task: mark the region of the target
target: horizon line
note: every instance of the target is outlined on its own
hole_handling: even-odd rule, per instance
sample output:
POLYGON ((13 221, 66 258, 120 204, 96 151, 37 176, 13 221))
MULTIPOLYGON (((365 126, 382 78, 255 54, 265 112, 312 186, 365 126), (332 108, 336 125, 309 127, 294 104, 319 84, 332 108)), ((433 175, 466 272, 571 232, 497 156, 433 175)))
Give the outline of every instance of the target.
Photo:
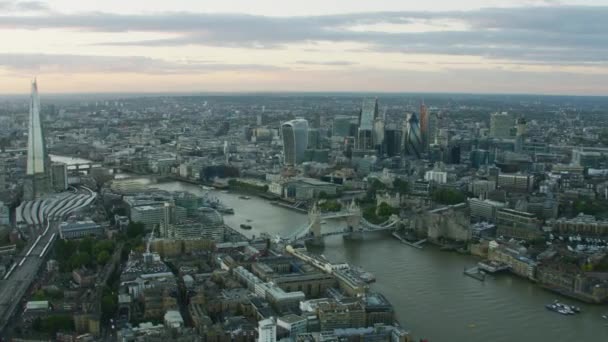
MULTIPOLYGON (((396 95, 418 95, 422 94, 439 95, 471 95, 494 96, 535 96, 558 97, 608 97, 608 94, 604 95, 591 94, 587 95, 562 93, 533 93, 511 92, 458 92, 442 91, 438 92, 420 91, 350 91, 346 90, 334 91, 326 91, 322 90, 316 91, 291 91, 269 90, 262 90, 258 91, 176 91, 124 92, 113 92, 109 91, 93 92, 42 92, 40 96, 67 96, 90 95, 117 95, 138 96, 162 96, 166 95, 177 96, 208 95, 269 95, 292 94, 308 95, 329 94, 345 95, 352 94, 396 95)), ((0 98, 5 97, 13 97, 28 96, 28 93, 6 93, 0 94, 0 98)))

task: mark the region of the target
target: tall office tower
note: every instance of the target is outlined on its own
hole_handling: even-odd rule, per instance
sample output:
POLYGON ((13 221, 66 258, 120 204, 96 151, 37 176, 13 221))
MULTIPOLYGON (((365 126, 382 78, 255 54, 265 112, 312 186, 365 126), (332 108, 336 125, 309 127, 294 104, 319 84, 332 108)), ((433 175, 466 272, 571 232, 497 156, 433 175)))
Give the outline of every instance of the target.
POLYGON ((314 114, 313 118, 312 127, 317 129, 322 127, 321 121, 322 122, 321 114, 317 112, 317 113, 314 114))
POLYGON ((374 143, 374 148, 382 155, 385 151, 385 119, 378 117, 374 122, 374 128, 373 132, 372 139, 374 143))
POLYGON ((6 163, 5 158, 1 153, 0 156, 0 192, 4 191, 6 187, 6 163))
POLYGON ((436 143, 436 138, 439 125, 439 118, 437 113, 431 112, 427 112, 427 121, 426 144, 427 146, 436 143))
POLYGON ((310 149, 316 149, 320 148, 321 136, 319 129, 313 128, 308 130, 308 139, 307 148, 310 149))
POLYGON ((293 166, 300 163, 304 160, 304 153, 307 148, 308 140, 308 122, 303 119, 295 119, 282 124, 282 131, 284 154, 284 163, 287 165, 293 166))
POLYGON ((345 116, 342 115, 334 117, 333 122, 332 136, 346 137, 352 135, 351 130, 351 123, 355 117, 351 116, 345 116))
POLYGON ((375 121, 378 116, 378 102, 377 98, 373 99, 364 99, 361 110, 359 116, 359 125, 357 135, 357 149, 364 150, 370 150, 374 148, 373 134, 375 121))
POLYGON ((36 79, 31 84, 31 93, 28 132, 28 143, 27 160, 26 179, 24 185, 24 199, 29 200, 36 199, 48 193, 50 189, 49 168, 50 160, 46 151, 46 145, 44 137, 42 123, 40 117, 40 104, 36 79))
POLYGON ((526 119, 522 116, 520 116, 516 121, 516 136, 525 136, 527 133, 527 124, 526 119))
POLYGON ((385 132, 385 136, 386 154, 390 157, 396 156, 401 154, 401 143, 402 139, 401 136, 402 130, 398 129, 396 124, 390 124, 386 126, 385 132))
POLYGON ((429 120, 428 115, 427 108, 423 100, 420 106, 420 124, 421 136, 423 143, 425 149, 431 143, 429 137, 429 120))
POLYGON ((407 119, 404 123, 403 142, 403 148, 406 155, 415 156, 413 157, 420 158, 422 151, 422 143, 420 135, 420 124, 417 117, 414 113, 408 113, 407 119))
POLYGON ((490 136, 494 138, 504 139, 511 137, 511 131, 515 124, 515 120, 513 116, 505 112, 500 113, 495 113, 491 114, 490 125, 490 136))

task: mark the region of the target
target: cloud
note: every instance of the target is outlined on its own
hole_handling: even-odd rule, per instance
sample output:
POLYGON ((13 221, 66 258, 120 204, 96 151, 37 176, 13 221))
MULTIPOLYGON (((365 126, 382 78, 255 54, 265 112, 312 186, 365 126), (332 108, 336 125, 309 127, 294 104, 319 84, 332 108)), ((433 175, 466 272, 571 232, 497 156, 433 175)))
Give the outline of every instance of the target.
POLYGON ((204 73, 227 71, 240 71, 257 72, 279 70, 283 69, 274 66, 251 64, 226 64, 209 61, 193 61, 175 62, 139 56, 104 56, 57 54, 0 54, 0 67, 13 72, 23 72, 32 74, 45 73, 130 73, 153 74, 181 74, 204 73))
POLYGON ((340 60, 332 61, 315 61, 303 60, 299 60, 295 62, 296 64, 305 65, 311 65, 332 66, 348 66, 355 65, 358 63, 347 61, 338 61, 340 60))
POLYGON ((193 45, 264 49, 279 49, 291 44, 318 42, 351 42, 363 44, 365 51, 417 54, 468 55, 480 56, 490 59, 504 59, 552 64, 569 63, 600 63, 608 60, 608 12, 608 6, 543 6, 539 7, 494 8, 467 11, 422 12, 418 11, 388 12, 377 12, 319 16, 273 17, 239 14, 213 14, 182 12, 161 13, 140 15, 126 15, 96 12, 73 14, 50 13, 36 16, 0 16, 0 29, 41 29, 50 28, 100 32, 144 32, 170 34, 170 38, 154 39, 126 42, 107 42, 101 44, 116 46, 142 46, 159 47, 193 45), (446 27, 438 31, 417 32, 405 31, 391 32, 379 30, 377 26, 388 25, 406 26, 422 22, 428 25, 439 25, 445 21, 459 23, 459 28, 446 27), (370 25, 376 25, 374 29, 364 29, 370 25))
POLYGON ((7 12, 33 12, 48 11, 49 9, 48 5, 41 1, 0 1, 0 10, 7 12))

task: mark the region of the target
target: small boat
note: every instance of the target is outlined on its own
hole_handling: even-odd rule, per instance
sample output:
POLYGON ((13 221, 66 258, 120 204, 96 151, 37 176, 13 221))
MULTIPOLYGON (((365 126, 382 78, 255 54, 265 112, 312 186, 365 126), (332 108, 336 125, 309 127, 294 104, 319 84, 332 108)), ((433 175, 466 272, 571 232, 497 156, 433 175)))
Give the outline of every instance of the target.
POLYGON ((239 196, 239 198, 244 200, 248 200, 251 198, 248 196, 239 196))
POLYGON ((608 313, 605 314, 601 316, 604 320, 605 319, 608 320, 608 313))
POLYGON ((563 315, 573 315, 579 313, 580 313, 580 308, 561 303, 557 300, 556 300, 551 304, 547 304, 545 307, 550 310, 559 313, 563 315))
POLYGON ((240 228, 245 230, 249 230, 253 228, 252 227, 251 225, 244 224, 240 224, 240 228))

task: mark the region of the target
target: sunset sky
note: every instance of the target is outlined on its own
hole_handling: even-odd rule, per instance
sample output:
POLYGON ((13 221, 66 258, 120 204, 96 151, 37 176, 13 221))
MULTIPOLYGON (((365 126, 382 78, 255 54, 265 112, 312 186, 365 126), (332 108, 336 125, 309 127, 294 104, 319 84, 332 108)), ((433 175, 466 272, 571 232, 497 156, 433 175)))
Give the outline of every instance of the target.
POLYGON ((427 1, 385 0, 314 0, 300 1, 250 0, 110 0, 98 1, 76 0, 22 1, 0 0, 0 94, 20 94, 29 91, 29 79, 36 76, 42 93, 116 92, 293 91, 431 92, 576 94, 581 95, 608 95, 608 0, 551 1, 519 0, 431 0, 427 1))

